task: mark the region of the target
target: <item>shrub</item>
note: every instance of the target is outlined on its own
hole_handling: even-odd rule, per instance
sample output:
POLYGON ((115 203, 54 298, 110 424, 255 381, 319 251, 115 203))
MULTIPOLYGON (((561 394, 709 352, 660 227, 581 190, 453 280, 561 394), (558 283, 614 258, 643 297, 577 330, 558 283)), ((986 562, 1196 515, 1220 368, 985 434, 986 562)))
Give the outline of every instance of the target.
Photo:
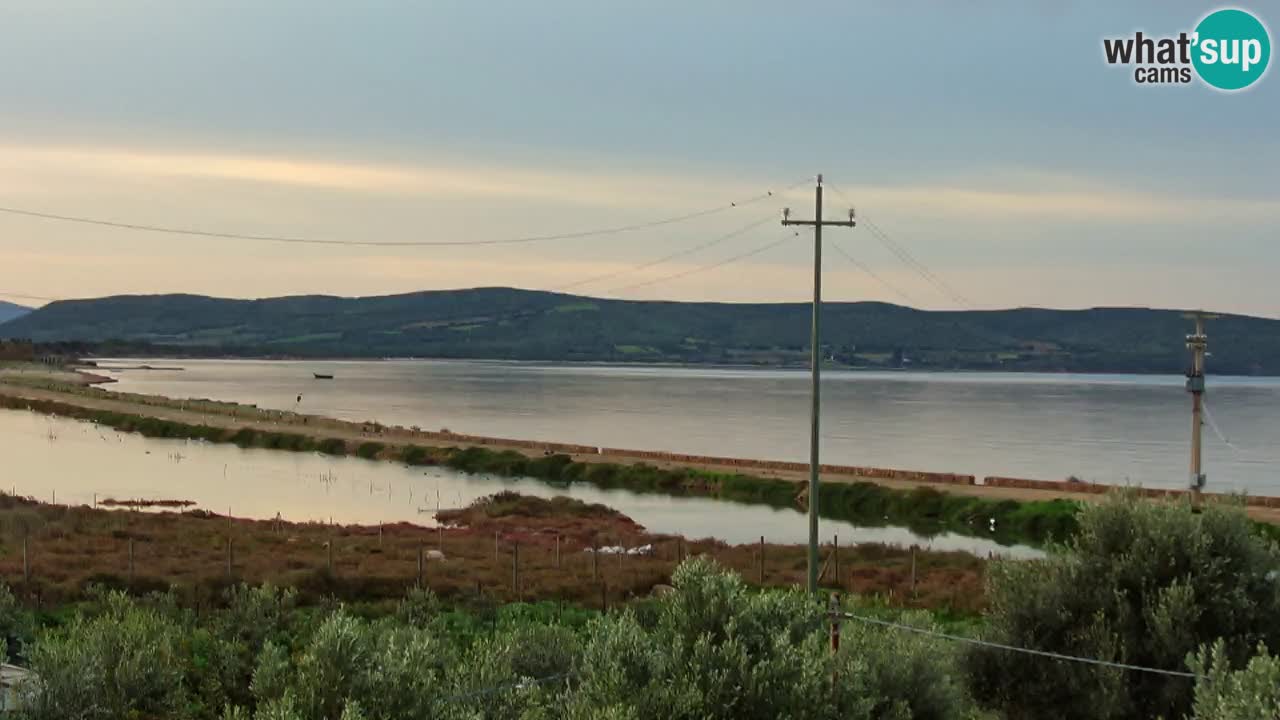
POLYGON ((409 465, 427 465, 434 464, 433 460, 427 449, 416 445, 409 445, 403 449, 401 456, 401 461, 409 465))
MULTIPOLYGON (((1256 535, 1240 507, 1217 503, 1196 514, 1186 502, 1153 502, 1119 491, 1102 503, 1084 508, 1078 518, 1079 530, 1059 552, 1036 562, 998 562, 988 569, 988 638, 999 642, 1075 655, 1171 670, 1184 670, 1186 658, 1205 644, 1222 637, 1221 656, 1239 664, 1258 643, 1280 641, 1280 588, 1270 574, 1280 567, 1278 547, 1256 535)), ((970 657, 974 693, 1006 711, 1010 718, 1043 717, 1081 718, 1180 717, 1191 710, 1192 687, 1189 680, 1080 664, 1036 660, 998 650, 974 649, 970 657)))
POLYGON ((332 455, 346 455, 346 442, 338 438, 327 438, 317 443, 316 450, 321 453, 332 455))
POLYGON ((1197 654, 1190 662, 1191 670, 1204 677, 1196 685, 1194 697, 1194 720, 1253 720, 1280 717, 1280 658, 1270 655, 1264 644, 1258 647, 1256 655, 1239 671, 1231 671, 1232 663, 1223 643, 1219 642, 1197 654))
POLYGON ((409 590, 397 606, 396 616, 397 620, 409 626, 419 628, 426 628, 438 617, 441 611, 441 604, 438 597, 431 590, 414 587, 409 590))
POLYGON ((181 715, 187 699, 183 678, 184 664, 181 652, 182 630, 158 609, 137 605, 120 592, 106 595, 104 613, 91 619, 79 615, 65 628, 47 633, 33 646, 30 665, 40 678, 40 691, 32 700, 29 715, 33 720, 75 718, 174 717, 181 715))
POLYGON ((901 638, 873 628, 853 628, 834 659, 826 645, 827 621, 818 604, 801 592, 750 593, 739 577, 723 571, 706 559, 695 558, 681 565, 672 578, 676 592, 655 601, 653 627, 647 629, 631 611, 597 620, 591 627, 580 665, 580 684, 569 700, 568 717, 626 717, 641 720, 675 717, 722 718, 912 718, 950 720, 968 717, 973 708, 955 665, 955 653, 926 638, 901 638))

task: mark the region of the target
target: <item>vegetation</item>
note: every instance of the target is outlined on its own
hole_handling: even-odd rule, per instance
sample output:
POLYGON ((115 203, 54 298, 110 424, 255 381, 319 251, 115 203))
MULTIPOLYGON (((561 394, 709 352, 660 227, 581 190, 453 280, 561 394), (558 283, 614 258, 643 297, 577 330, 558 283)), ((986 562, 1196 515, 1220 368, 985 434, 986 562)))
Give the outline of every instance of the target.
MULTIPOLYGON (((375 602, 397 599, 419 582, 418 552, 424 552, 421 583, 449 602, 477 606, 517 600, 554 600, 597 608, 648 595, 655 586, 668 583, 681 558, 701 554, 749 577, 755 587, 789 587, 803 582, 806 564, 804 546, 767 544, 762 568, 757 544, 732 546, 713 540, 651 535, 628 518, 608 509, 581 508, 567 497, 542 500, 504 493, 495 510, 500 517, 468 517, 442 530, 414 525, 355 526, 234 519, 197 509, 180 513, 109 510, 48 504, 0 494, 0 577, 9 578, 22 601, 52 607, 83 599, 94 585, 138 593, 171 590, 187 604, 201 607, 217 601, 224 589, 241 582, 293 588, 300 601, 315 604, 330 596, 349 601, 375 602), (591 546, 651 546, 653 553, 593 558, 591 546), (24 581, 23 546, 28 547, 28 579, 24 581), (518 545, 519 587, 512 583, 518 545), (227 567, 227 543, 232 545, 232 567, 227 567)), ((964 552, 917 551, 871 544, 840 547, 840 572, 825 575, 824 586, 882 596, 894 605, 971 615, 983 607, 982 560, 964 552), (913 557, 916 567, 914 590, 911 582, 913 557)))
MULTIPOLYGON (((1073 533, 1078 503, 1061 500, 1021 502, 992 500, 972 496, 952 494, 929 488, 904 491, 868 482, 841 482, 822 485, 819 506, 822 516, 870 526, 904 525, 922 534, 936 534, 945 531, 990 536, 1005 542, 1041 543, 1055 538, 1062 539, 1073 533)), ((643 463, 627 465, 598 462, 577 462, 565 454, 532 458, 513 451, 496 452, 486 448, 474 447, 447 453, 443 462, 450 467, 470 473, 534 477, 559 485, 583 483, 603 488, 620 488, 635 492, 709 496, 736 502, 795 508, 803 488, 799 483, 787 480, 683 468, 664 469, 643 463)))
MULTIPOLYGON (((230 442, 241 446, 391 459, 414 465, 444 465, 463 472, 518 478, 535 478, 561 487, 577 483, 642 493, 707 496, 742 503, 791 508, 803 503, 802 483, 744 474, 714 472, 689 468, 660 468, 643 463, 628 464, 578 461, 567 455, 557 454, 532 457, 519 452, 478 447, 387 446, 370 440, 353 448, 339 438, 322 439, 298 433, 195 425, 153 417, 87 408, 69 403, 0 396, 0 407, 23 408, 85 420, 150 437, 195 439, 213 442, 230 442)), ((1058 500, 1022 502, 993 500, 923 488, 905 491, 868 482, 828 483, 823 486, 819 506, 823 516, 870 526, 901 525, 925 535, 947 531, 993 538, 1000 542, 1036 544, 1067 537, 1074 530, 1077 502, 1058 500)))
POLYGON ((1204 678, 1195 688, 1194 712, 1196 720, 1254 720, 1280 717, 1280 658, 1270 655, 1264 644, 1259 646, 1256 653, 1242 669, 1232 671, 1233 663, 1223 643, 1218 642, 1210 649, 1200 651, 1190 664, 1193 671, 1204 678))
MULTIPOLYGON (((687 561, 673 576, 673 592, 635 607, 604 615, 519 613, 483 626, 476 616, 447 611, 427 593, 413 592, 391 613, 334 604, 299 609, 290 593, 269 586, 229 589, 222 609, 197 615, 168 594, 136 600, 118 592, 104 592, 72 614, 66 624, 36 631, 22 647, 40 682, 26 687, 29 720, 76 718, 191 718, 324 720, 438 718, 708 718, 914 718, 944 720, 974 717, 974 706, 961 682, 955 649, 931 638, 887 638, 881 630, 851 628, 836 655, 827 649, 825 617, 818 606, 798 591, 750 592, 740 578, 701 558, 687 561)), ((909 615, 903 620, 926 629, 935 627, 927 616, 909 615)))
MULTIPOLYGON (((70 352, 95 350, 108 354, 305 356, 316 357, 466 357, 503 359, 762 364, 804 364, 808 357, 808 304, 734 304, 623 301, 505 288, 482 288, 363 298, 313 296, 251 300, 231 300, 187 295, 133 296, 56 302, 0 326, 0 337, 30 337, 40 342, 75 341, 92 344, 63 348, 70 352)), ((824 319, 827 355, 837 364, 860 367, 952 368, 1177 373, 1184 368, 1186 322, 1177 310, 1102 308, 1074 311, 1031 309, 932 312, 880 303, 827 303, 824 319)), ((1214 371, 1227 374, 1280 374, 1280 320, 1225 315, 1215 322, 1214 371)))
MULTIPOLYGON (((1218 503, 1196 513, 1185 503, 1141 500, 1131 493, 1119 493, 1080 512, 1078 534, 1043 560, 997 562, 988 578, 989 608, 959 621, 889 606, 866 595, 845 600, 839 651, 831 652, 826 600, 816 602, 796 589, 760 589, 706 556, 693 556, 669 574, 670 587, 603 612, 544 603, 495 606, 412 587, 397 599, 349 604, 272 585, 225 587, 217 602, 194 603, 178 589, 140 597, 98 589, 75 607, 33 612, 0 585, 0 628, 11 657, 35 670, 40 682, 24 686, 27 718, 186 718, 198 720, 469 718, 889 718, 899 720, 1020 720, 1024 718, 1178 718, 1184 720, 1238 720, 1275 717, 1280 709, 1280 661, 1268 653, 1280 631, 1280 547, 1253 532, 1240 507, 1218 503), (967 639, 1137 667, 1112 667, 1027 654, 967 639)), ((505 496, 491 504, 510 509, 527 503, 505 496)))
MULTIPOLYGON (((1105 503, 1081 510, 1078 531, 1061 549, 1044 560, 1025 563, 996 562, 988 572, 987 639, 1001 643, 1154 668, 1186 672, 1189 659, 1212 645, 1212 653, 1192 664, 1217 669, 1217 689, 1203 690, 1205 708, 1219 707, 1209 696, 1222 692, 1225 684, 1250 682, 1248 675, 1227 679, 1222 669, 1241 667, 1261 642, 1275 648, 1280 637, 1280 547, 1255 533, 1240 508, 1215 504, 1197 514, 1185 503, 1153 503, 1122 492, 1105 503)), ((1009 718, 1178 718, 1192 711, 1193 682, 1187 679, 1080 664, 1029 660, 1000 650, 979 647, 968 659, 978 698, 1005 710, 1009 718)))
POLYGON ((533 518, 547 517, 564 518, 579 518, 584 517, 614 519, 624 517, 618 511, 602 504, 585 502, 572 498, 561 496, 550 498, 541 498, 522 495, 513 491, 504 491, 478 499, 466 508, 445 517, 463 517, 475 515, 482 515, 489 518, 504 518, 508 517, 533 518))

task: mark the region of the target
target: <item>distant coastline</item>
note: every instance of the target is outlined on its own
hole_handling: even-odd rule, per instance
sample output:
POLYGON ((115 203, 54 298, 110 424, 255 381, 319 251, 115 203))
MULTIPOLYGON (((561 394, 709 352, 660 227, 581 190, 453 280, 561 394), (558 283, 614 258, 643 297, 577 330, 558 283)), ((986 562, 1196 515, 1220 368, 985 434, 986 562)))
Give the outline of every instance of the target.
MULTIPOLYGON (((774 365, 766 364, 605 360, 557 360, 443 356, 439 357, 415 356, 392 357, 344 356, 302 356, 238 354, 170 354, 158 353, 151 355, 138 354, 103 356, 85 356, 86 360, 100 362, 150 359, 181 362, 186 360, 207 361, 304 362, 327 363, 354 362, 467 362, 500 365, 505 364, 531 366, 544 365, 586 367, 708 369, 769 371, 774 370, 809 371, 809 364, 803 363, 774 365)), ((822 371, 910 374, 960 374, 965 373, 986 374, 1124 376, 1183 377, 1183 373, 1163 370, 1135 371, 972 367, 893 367, 853 366, 827 363, 822 366, 822 371)), ((1209 377, 1238 378, 1280 378, 1280 374, 1256 373, 1251 374, 1211 372, 1209 377)), ((112 370, 135 370, 144 371, 177 370, 182 368, 153 367, 149 368, 102 368, 112 370)))
MULTIPOLYGON (((328 360, 406 358, 591 363, 630 365, 801 368, 809 366, 811 307, 808 303, 719 303, 632 301, 510 288, 477 288, 358 298, 307 296, 245 300, 185 295, 124 296, 56 302, 0 325, 0 337, 29 340, 58 356, 217 358, 328 360)), ((1157 374, 1181 374, 1187 363, 1186 335, 1192 328, 1183 310, 1132 307, 1067 310, 1033 308, 933 311, 876 302, 825 302, 821 351, 832 369, 1157 374)), ((1246 376, 1280 376, 1280 319, 1217 313, 1208 328, 1211 373, 1246 376)))

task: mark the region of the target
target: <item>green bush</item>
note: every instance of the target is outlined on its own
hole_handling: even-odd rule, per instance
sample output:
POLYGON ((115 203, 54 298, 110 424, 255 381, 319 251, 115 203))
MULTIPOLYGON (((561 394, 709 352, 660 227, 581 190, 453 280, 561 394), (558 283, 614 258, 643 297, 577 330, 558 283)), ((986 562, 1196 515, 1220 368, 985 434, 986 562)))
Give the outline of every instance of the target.
POLYGON ((1191 670, 1203 678, 1196 683, 1194 701, 1194 720, 1255 720, 1280 717, 1280 658, 1270 655, 1265 645, 1259 646, 1254 657, 1240 670, 1232 671, 1233 662, 1221 641, 1201 651, 1190 662, 1191 670))
MULTIPOLYGON (((1102 503, 1085 507, 1078 516, 1079 529, 1060 550, 1039 561, 998 562, 988 568, 987 638, 998 642, 1074 655, 1184 672, 1188 655, 1221 638, 1220 656, 1239 666, 1260 641, 1274 647, 1280 636, 1280 588, 1273 575, 1280 567, 1280 549, 1256 534, 1241 507, 1214 503, 1198 514, 1185 502, 1153 502, 1119 491, 1102 503)), ((1190 680, 1081 664, 1032 659, 999 650, 978 648, 968 658, 975 694, 1015 718, 1045 717, 1078 718, 1181 717, 1191 710, 1192 688, 1190 680)))
POLYGON ((338 438, 326 438, 317 443, 316 450, 321 453, 332 455, 346 455, 346 442, 338 438))
POLYGON ((256 442, 258 438, 258 434, 256 430, 247 427, 238 429, 235 433, 230 436, 228 441, 242 448, 252 447, 256 442))
POLYGON ((580 664, 578 689, 570 695, 566 715, 574 718, 624 717, 642 720, 676 717, 705 718, 912 718, 946 720, 970 717, 974 708, 959 678, 955 652, 928 638, 904 639, 877 629, 850 629, 838 655, 832 656, 826 642, 827 621, 818 604, 800 592, 751 593, 737 575, 724 572, 705 559, 693 559, 683 564, 672 577, 677 593, 655 600, 649 626, 630 611, 599 619, 591 626, 580 664))
POLYGON ((184 682, 183 634, 179 626, 157 609, 136 604, 121 593, 111 593, 105 599, 105 612, 95 617, 77 616, 67 627, 47 632, 34 644, 31 654, 31 666, 39 678, 40 691, 31 701, 28 717, 33 720, 79 718, 178 717, 185 711, 189 695, 184 682))
POLYGON ((434 460, 427 449, 416 445, 409 445, 404 448, 401 453, 401 461, 409 465, 429 465, 434 464, 434 460))

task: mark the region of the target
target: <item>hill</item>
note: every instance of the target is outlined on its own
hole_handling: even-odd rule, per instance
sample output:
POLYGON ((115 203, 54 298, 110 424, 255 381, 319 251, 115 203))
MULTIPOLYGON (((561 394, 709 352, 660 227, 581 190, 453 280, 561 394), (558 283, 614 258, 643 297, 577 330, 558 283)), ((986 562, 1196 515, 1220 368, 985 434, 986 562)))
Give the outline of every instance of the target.
POLYGON ((20 317, 31 312, 30 308, 0 300, 0 324, 20 317))
MULTIPOLYGON (((744 304, 626 301, 504 288, 482 288, 360 298, 309 296, 238 300, 186 295, 126 296, 56 302, 0 326, 0 337, 30 337, 38 342, 77 341, 91 343, 102 353, 332 357, 429 357, 552 360, 772 364, 804 364, 807 360, 810 312, 806 303, 744 304)), ((923 311, 887 303, 828 303, 824 317, 824 348, 833 363, 851 366, 1109 372, 1182 372, 1186 362, 1184 339, 1191 326, 1178 310, 1099 308, 1084 310, 1015 309, 990 311, 923 311)), ((1280 375, 1280 320, 1226 315, 1211 323, 1212 372, 1280 375)))

